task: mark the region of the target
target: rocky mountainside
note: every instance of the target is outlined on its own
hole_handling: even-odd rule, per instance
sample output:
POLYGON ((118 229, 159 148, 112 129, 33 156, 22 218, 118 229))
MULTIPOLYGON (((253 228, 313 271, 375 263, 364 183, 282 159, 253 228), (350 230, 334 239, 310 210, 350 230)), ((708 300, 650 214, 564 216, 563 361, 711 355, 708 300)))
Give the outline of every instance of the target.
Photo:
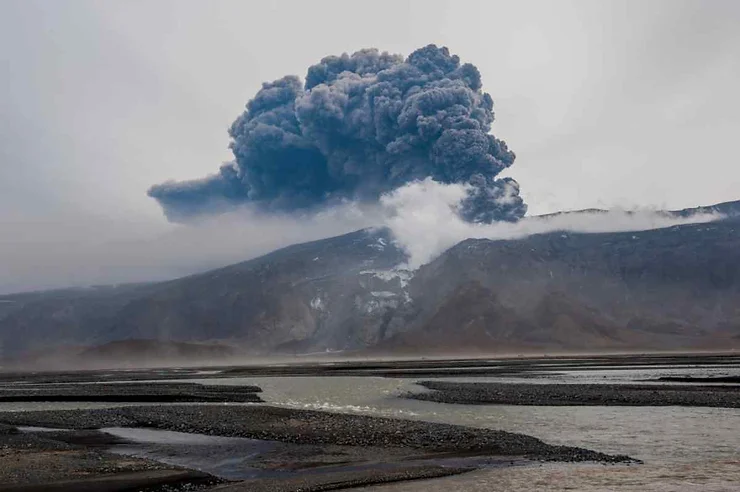
POLYGON ((558 232, 505 241, 466 239, 414 273, 400 268, 406 259, 385 229, 365 230, 329 239, 288 247, 253 260, 169 282, 10 295, 0 298, 0 342, 6 357, 62 345, 98 345, 117 340, 146 339, 186 342, 215 341, 233 345, 250 352, 303 354, 319 351, 520 351, 732 348, 740 346, 740 202, 705 208, 729 215, 721 221, 640 232, 585 234, 558 232))
POLYGON ((78 289, 12 295, 0 297, 0 343, 7 358, 24 352, 44 350, 60 345, 94 345, 131 338, 182 341, 217 340, 231 342, 249 351, 297 351, 332 348, 356 348, 374 344, 385 322, 381 313, 398 303, 389 290, 399 291, 407 276, 406 272, 394 271, 393 267, 403 262, 406 256, 392 244, 388 230, 364 230, 342 236, 288 247, 249 261, 185 278, 159 283, 78 289))
POLYGON ((466 240, 417 272, 409 294, 418 301, 419 315, 396 340, 387 341, 388 346, 426 344, 440 348, 449 335, 446 326, 458 326, 458 333, 482 348, 567 348, 576 350, 649 348, 670 350, 683 348, 736 347, 740 331, 740 222, 734 218, 707 224, 687 225, 642 232, 591 234, 553 233, 534 236, 514 241, 466 240))

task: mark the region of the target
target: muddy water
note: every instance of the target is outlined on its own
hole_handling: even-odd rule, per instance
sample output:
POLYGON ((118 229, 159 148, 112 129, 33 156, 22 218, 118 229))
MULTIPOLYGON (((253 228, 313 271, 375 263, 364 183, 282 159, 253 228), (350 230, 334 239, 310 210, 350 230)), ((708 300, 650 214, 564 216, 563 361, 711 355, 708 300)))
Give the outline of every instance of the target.
POLYGON ((522 492, 538 491, 619 492, 682 492, 686 491, 719 492, 737 492, 740 481, 740 468, 736 462, 716 461, 703 461, 699 463, 648 464, 637 466, 621 466, 546 464, 532 467, 517 467, 497 469, 486 469, 459 476, 420 482, 410 482, 380 487, 369 487, 358 489, 368 492, 449 492, 454 491, 477 492, 503 491, 522 492))
POLYGON ((215 474, 223 478, 236 480, 259 477, 264 471, 252 466, 255 457, 274 448, 276 443, 243 438, 211 436, 170 431, 138 428, 103 428, 102 431, 125 440, 129 443, 112 447, 110 451, 119 454, 151 459, 172 465, 185 467, 215 474))
MULTIPOLYGON (((277 442, 249 439, 237 437, 223 437, 144 428, 104 428, 100 430, 122 439, 126 442, 111 446, 108 450, 113 453, 150 459, 172 465, 195 469, 227 479, 236 480, 259 478, 291 478, 303 475, 312 475, 342 471, 398 469, 400 463, 362 462, 348 464, 332 455, 332 460, 326 463, 325 467, 311 467, 291 470, 275 469, 261 459, 267 453, 276 450, 296 449, 300 447, 277 442)), ((464 468, 495 467, 510 466, 510 460, 497 458, 475 457, 445 457, 428 459, 423 458, 403 461, 403 465, 429 465, 464 468)), ((31 432, 53 431, 53 429, 27 427, 20 429, 31 432)))
MULTIPOLYGON (((458 490, 482 491, 497 490, 529 491, 542 490, 610 491, 614 490, 637 491, 653 490, 662 491, 740 491, 740 409, 676 407, 615 407, 581 406, 565 407, 457 405, 401 399, 396 396, 410 390, 420 390, 411 380, 367 377, 297 378, 262 378, 209 380, 213 384, 257 384, 263 388, 265 400, 271 403, 291 407, 425 420, 525 433, 555 444, 579 446, 613 454, 626 454, 644 461, 642 466, 617 466, 556 464, 486 470, 450 478, 381 487, 378 491, 419 491, 428 492, 458 490)), ((598 374, 584 373, 586 381, 599 379, 598 374)), ((648 370, 640 369, 640 376, 656 376, 648 370)), ((568 378, 579 379, 577 370, 568 378)), ((619 379, 618 375, 609 373, 609 379, 619 379)))
MULTIPOLYGON (((740 482, 740 409, 673 407, 565 407, 454 405, 403 399, 397 396, 407 391, 422 391, 412 380, 369 377, 252 377, 243 378, 188 380, 213 384, 256 384, 264 389, 263 398, 271 405, 433 421, 520 432, 540 438, 549 443, 579 446, 613 454, 626 454, 644 461, 642 466, 622 466, 547 464, 525 467, 487 469, 456 477, 370 488, 365 490, 443 492, 452 490, 481 491, 497 490, 528 491, 542 490, 617 491, 738 491, 740 482)), ((738 367, 636 367, 581 371, 561 371, 545 372, 533 378, 512 378, 512 382, 601 382, 618 383, 669 375, 713 376, 738 374, 738 367)), ((60 404, 26 404, 14 404, 17 410, 60 408, 60 404)), ((66 407, 90 407, 99 405, 64 403, 66 407)), ((6 410, 7 404, 0 404, 0 410, 6 410)))

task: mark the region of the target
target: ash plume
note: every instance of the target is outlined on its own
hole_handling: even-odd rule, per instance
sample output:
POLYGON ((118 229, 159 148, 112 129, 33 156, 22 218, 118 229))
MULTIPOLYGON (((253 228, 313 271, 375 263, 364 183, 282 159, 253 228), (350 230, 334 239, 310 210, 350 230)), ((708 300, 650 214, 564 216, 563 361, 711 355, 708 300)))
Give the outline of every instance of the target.
POLYGON ((286 212, 315 209, 349 201, 376 203, 381 195, 427 177, 442 184, 464 184, 467 191, 457 211, 466 222, 516 221, 527 212, 515 180, 496 176, 514 163, 515 154, 490 133, 494 117, 492 97, 483 91, 479 69, 453 55, 446 48, 429 45, 411 53, 407 58, 369 48, 350 55, 328 56, 308 69, 304 82, 294 75, 264 84, 229 130, 234 161, 224 164, 217 173, 198 180, 157 184, 147 192, 161 204, 168 219, 178 222, 202 214, 224 210, 246 203, 261 211, 286 212))

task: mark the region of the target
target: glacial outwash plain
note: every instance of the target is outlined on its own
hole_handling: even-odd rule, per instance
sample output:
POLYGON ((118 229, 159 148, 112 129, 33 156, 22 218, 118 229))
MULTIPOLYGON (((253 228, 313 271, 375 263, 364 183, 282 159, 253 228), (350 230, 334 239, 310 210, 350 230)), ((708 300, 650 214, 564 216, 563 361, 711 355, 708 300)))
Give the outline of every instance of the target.
POLYGON ((734 429, 740 405, 740 390, 736 378, 740 357, 731 355, 693 354, 636 355, 457 359, 330 360, 234 366, 51 372, 4 372, 0 392, 1 490, 266 490, 330 490, 386 484, 389 490, 419 481, 420 487, 443 490, 453 475, 461 488, 504 480, 515 490, 528 490, 525 477, 544 479, 576 473, 583 475, 573 484, 583 491, 609 476, 649 485, 656 474, 691 473, 685 449, 713 448, 708 465, 718 472, 711 480, 728 485, 739 474, 734 429), (674 430, 660 439, 675 440, 668 454, 655 441, 643 448, 640 440, 611 439, 616 433, 665 432, 653 426, 662 414, 702 428, 698 442, 690 429, 674 430), (707 426, 707 412, 711 412, 717 422, 707 426), (654 415, 648 423, 639 407, 654 415))

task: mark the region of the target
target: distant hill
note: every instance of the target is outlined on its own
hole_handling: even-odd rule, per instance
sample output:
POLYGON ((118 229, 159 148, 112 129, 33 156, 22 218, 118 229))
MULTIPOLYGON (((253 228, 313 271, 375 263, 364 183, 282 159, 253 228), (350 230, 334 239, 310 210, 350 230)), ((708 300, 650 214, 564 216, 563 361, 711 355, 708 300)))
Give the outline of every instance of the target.
POLYGON ((75 357, 80 364, 88 367, 105 366, 111 363, 120 366, 158 366, 178 364, 187 365, 195 361, 215 361, 233 358, 240 353, 233 347, 222 344, 165 341, 146 339, 129 339, 127 340, 115 341, 81 350, 75 357))
MULTIPOLYGON (((556 232, 514 240, 465 240, 413 273, 398 268, 405 260, 405 254, 394 246, 387 229, 365 230, 333 238, 291 246, 250 261, 168 282, 19 294, 0 297, 0 341, 6 357, 63 344, 94 346, 132 338, 176 342, 217 342, 249 352, 297 354, 328 350, 405 352, 547 350, 669 350, 740 347, 740 201, 693 210, 718 211, 729 216, 721 221, 638 232, 583 234, 556 232)), ((689 211, 673 211, 677 215, 688 215, 689 211)))

